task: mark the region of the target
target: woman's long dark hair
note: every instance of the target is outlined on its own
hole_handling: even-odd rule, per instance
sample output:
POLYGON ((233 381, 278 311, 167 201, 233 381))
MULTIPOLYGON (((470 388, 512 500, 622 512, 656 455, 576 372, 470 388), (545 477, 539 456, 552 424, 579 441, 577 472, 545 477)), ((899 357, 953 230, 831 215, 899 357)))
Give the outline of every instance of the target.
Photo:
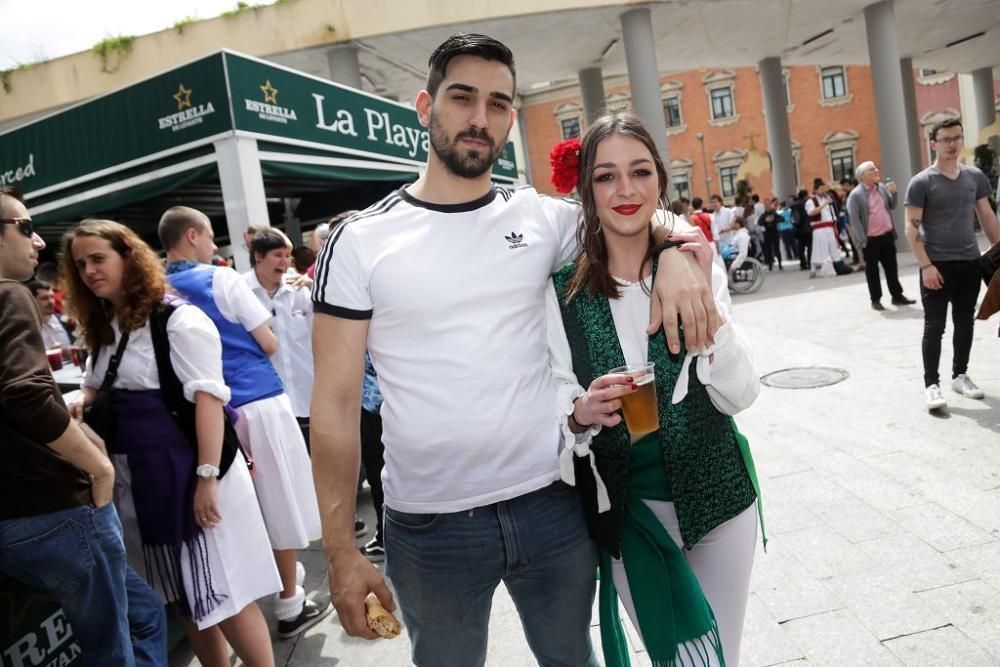
MULTIPOLYGON (((586 289, 590 296, 604 296, 608 298, 620 298, 620 293, 617 281, 612 277, 608 268, 608 249, 602 230, 593 191, 593 176, 598 146, 604 140, 614 135, 631 137, 641 142, 649 151, 652 157, 657 175, 659 193, 658 206, 665 211, 670 211, 670 202, 667 195, 668 176, 654 141, 640 120, 634 114, 606 114, 594 122, 583 137, 580 150, 578 191, 582 205, 581 217, 577 231, 577 237, 581 252, 575 262, 575 270, 567 288, 567 301, 571 300, 586 289)), ((643 260, 643 267, 650 260, 653 241, 651 221, 649 235, 649 249, 643 260)))

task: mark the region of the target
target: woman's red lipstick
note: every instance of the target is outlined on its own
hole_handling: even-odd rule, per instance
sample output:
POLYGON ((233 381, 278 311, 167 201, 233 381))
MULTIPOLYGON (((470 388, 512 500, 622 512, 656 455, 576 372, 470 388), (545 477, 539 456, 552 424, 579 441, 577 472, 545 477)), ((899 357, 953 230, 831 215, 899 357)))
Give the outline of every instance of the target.
POLYGON ((630 216, 635 214, 641 207, 641 205, 635 204, 624 204, 611 208, 616 212, 623 215, 630 216))

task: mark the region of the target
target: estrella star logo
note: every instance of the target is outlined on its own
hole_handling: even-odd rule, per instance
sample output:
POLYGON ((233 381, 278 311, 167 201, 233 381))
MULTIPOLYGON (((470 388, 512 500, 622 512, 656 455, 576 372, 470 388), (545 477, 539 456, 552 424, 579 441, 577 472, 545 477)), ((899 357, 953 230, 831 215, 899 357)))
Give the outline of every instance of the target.
POLYGON ((270 80, 266 80, 265 84, 259 87, 264 94, 264 102, 277 105, 278 103, 277 97, 279 90, 273 87, 270 80))
POLYGON ((192 90, 184 87, 183 83, 180 82, 177 93, 172 96, 177 102, 179 111, 185 108, 191 108, 191 99, 192 90))

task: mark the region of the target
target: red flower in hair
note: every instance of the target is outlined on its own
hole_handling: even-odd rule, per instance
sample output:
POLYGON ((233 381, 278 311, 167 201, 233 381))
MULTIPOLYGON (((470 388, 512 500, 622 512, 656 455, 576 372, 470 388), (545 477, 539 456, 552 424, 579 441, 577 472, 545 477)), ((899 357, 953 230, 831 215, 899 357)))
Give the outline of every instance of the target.
POLYGON ((579 138, 570 138, 555 145, 550 152, 550 162, 552 171, 551 182, 559 193, 570 193, 577 185, 581 143, 579 138))

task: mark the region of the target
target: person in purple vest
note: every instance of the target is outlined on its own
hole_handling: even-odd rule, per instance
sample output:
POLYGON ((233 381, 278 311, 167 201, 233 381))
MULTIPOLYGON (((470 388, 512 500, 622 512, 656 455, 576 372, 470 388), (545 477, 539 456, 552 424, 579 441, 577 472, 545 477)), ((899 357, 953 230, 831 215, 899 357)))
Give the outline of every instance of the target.
POLYGON ((215 323, 222 340, 223 375, 232 392, 231 404, 240 414, 235 426, 241 442, 256 462, 254 483, 284 589, 275 601, 279 638, 292 638, 321 620, 333 610, 329 602, 320 606, 306 599, 301 585, 305 571, 297 561, 297 552, 321 536, 320 519, 309 456, 288 396, 269 356, 277 351, 278 341, 268 324, 273 314, 262 305, 244 279, 234 270, 209 265, 216 248, 210 220, 202 213, 189 207, 172 207, 162 215, 157 232, 167 253, 167 280, 180 295, 203 310, 215 323))
POLYGON ((85 374, 82 404, 94 406, 100 387, 109 380, 114 423, 106 437, 116 469, 115 501, 123 525, 127 555, 133 567, 181 613, 188 636, 202 665, 214 667, 229 666, 229 643, 246 665, 274 665, 266 621, 255 601, 282 588, 269 548, 264 521, 254 502, 254 488, 245 461, 233 452, 227 458, 223 445, 223 410, 231 395, 222 376, 222 351, 218 332, 205 314, 189 304, 172 304, 173 310, 164 309, 167 287, 163 269, 155 253, 132 230, 116 222, 92 219, 81 222, 65 236, 61 262, 68 306, 81 325, 87 345, 92 351, 85 374), (160 374, 154 319, 166 315, 164 326, 173 378, 160 374), (185 401, 194 405, 194 435, 183 428, 177 415, 183 408, 169 399, 171 382, 179 383, 185 401))

